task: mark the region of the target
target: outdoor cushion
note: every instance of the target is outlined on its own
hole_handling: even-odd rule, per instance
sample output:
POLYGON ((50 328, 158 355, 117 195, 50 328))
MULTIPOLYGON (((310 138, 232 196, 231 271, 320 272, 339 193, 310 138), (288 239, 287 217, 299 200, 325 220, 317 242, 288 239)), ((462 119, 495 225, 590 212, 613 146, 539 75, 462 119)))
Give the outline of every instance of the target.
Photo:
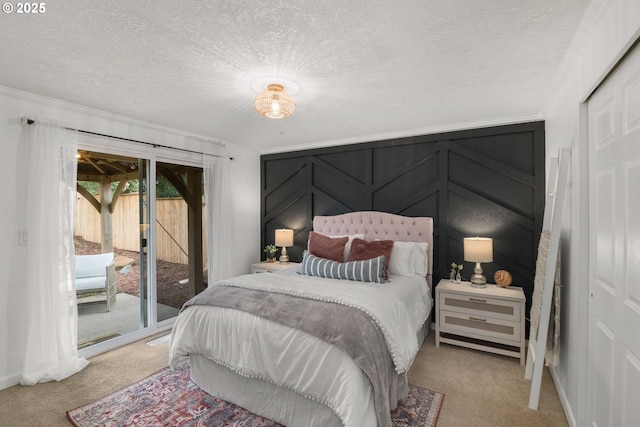
POLYGON ((80 291, 100 289, 106 289, 106 276, 102 276, 98 276, 85 278, 80 278, 76 279, 76 291, 80 291))
POLYGON ((77 255, 75 261, 75 279, 99 276, 106 276, 106 267, 113 262, 114 258, 113 252, 90 255, 77 255))

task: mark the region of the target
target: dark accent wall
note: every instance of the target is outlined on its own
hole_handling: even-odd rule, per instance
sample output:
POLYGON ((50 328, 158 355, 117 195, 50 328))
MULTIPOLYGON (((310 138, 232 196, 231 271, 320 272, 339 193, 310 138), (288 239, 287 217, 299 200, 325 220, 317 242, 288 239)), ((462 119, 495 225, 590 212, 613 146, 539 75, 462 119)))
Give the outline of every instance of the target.
MULTIPOLYGON (((493 237, 494 241, 494 262, 483 264, 484 273, 492 283, 495 270, 506 269, 512 273, 515 285, 523 287, 527 296, 527 314, 530 306, 538 242, 541 229, 545 197, 544 121, 529 123, 435 134, 261 156, 262 244, 274 243, 274 230, 282 227, 295 229, 295 246, 287 249, 292 261, 299 261, 305 248, 313 217, 365 210, 383 211, 408 216, 430 216, 434 218, 434 285, 440 278, 448 277, 449 264, 463 261, 463 238, 475 236, 493 237)), ((473 269, 473 263, 464 262, 463 278, 468 278, 473 269)))

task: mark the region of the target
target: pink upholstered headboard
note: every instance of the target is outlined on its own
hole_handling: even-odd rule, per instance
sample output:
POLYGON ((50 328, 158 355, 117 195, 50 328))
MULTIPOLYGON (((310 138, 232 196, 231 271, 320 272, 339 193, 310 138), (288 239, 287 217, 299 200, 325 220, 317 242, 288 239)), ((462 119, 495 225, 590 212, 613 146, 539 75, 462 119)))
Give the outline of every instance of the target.
POLYGON ((326 235, 364 234, 366 240, 372 240, 379 239, 386 240, 420 242, 428 242, 427 256, 428 260, 428 272, 427 279, 430 287, 432 287, 433 257, 433 217, 407 217, 388 213, 371 211, 363 211, 331 216, 316 216, 313 220, 313 230, 326 235))

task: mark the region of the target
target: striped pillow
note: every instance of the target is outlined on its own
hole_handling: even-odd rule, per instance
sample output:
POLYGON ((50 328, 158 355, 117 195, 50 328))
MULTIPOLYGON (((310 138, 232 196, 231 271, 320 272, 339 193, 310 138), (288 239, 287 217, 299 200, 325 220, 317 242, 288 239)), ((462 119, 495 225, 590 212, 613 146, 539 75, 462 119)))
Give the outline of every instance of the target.
POLYGON ((341 263, 331 260, 317 257, 307 251, 304 251, 302 262, 299 269, 299 274, 328 278, 368 282, 384 283, 385 260, 385 256, 380 256, 366 260, 341 263))

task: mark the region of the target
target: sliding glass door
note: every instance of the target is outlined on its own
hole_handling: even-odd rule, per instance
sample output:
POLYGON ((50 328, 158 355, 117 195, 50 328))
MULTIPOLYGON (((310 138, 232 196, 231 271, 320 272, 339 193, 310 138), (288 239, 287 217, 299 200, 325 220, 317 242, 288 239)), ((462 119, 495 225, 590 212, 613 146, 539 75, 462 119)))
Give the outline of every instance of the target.
POLYGON ((78 150, 78 176, 75 235, 76 251, 76 284, 78 300, 78 347, 83 348, 133 332, 148 326, 148 303, 149 287, 147 246, 149 217, 148 198, 149 160, 85 150, 78 150), (116 265, 110 274, 104 265, 93 265, 102 258, 93 256, 99 254, 114 254, 110 259, 116 265), (115 297, 111 297, 110 292, 100 289, 101 281, 115 280, 115 297), (95 277, 86 277, 89 267, 96 268, 95 277), (81 291, 83 283, 93 283, 85 292, 81 291))
POLYGON ((151 212, 149 206, 149 198, 147 192, 149 180, 149 162, 145 161, 140 164, 138 172, 138 187, 139 236, 139 297, 140 327, 143 328, 149 325, 149 316, 148 312, 150 288, 149 283, 149 256, 148 252, 149 244, 149 228, 151 212))
MULTIPOLYGON (((78 348, 85 348, 114 339, 116 344, 145 334, 144 329, 167 328, 187 300, 206 288, 206 231, 203 194, 203 169, 199 167, 148 158, 109 153, 107 149, 99 151, 80 149, 78 153, 78 176, 75 237, 76 247, 76 265, 82 269, 87 255, 112 254, 116 272, 107 274, 110 280, 115 280, 115 296, 110 299, 110 293, 97 288, 78 294, 78 348)), ((99 266, 98 271, 104 273, 106 266, 99 266)), ((81 280, 76 277, 76 288, 81 280)), ((101 344, 98 349, 110 346, 101 344)))
POLYGON ((202 168, 163 162, 156 162, 156 188, 155 211, 156 233, 156 281, 157 299, 156 310, 158 322, 174 317, 185 302, 205 288, 207 276, 205 264, 206 250, 205 228, 203 210, 204 206, 203 193, 203 175, 202 168))

